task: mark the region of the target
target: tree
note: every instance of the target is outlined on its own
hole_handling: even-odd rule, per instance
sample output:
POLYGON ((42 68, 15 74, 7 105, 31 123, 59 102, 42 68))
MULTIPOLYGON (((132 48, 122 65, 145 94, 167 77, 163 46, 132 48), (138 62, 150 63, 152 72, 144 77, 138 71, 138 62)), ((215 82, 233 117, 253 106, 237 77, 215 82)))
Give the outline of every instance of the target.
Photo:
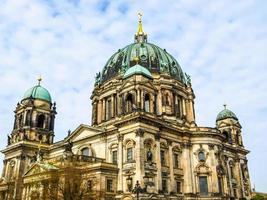
POLYGON ((255 195, 252 199, 253 200, 264 200, 265 199, 264 196, 263 196, 259 194, 255 195))

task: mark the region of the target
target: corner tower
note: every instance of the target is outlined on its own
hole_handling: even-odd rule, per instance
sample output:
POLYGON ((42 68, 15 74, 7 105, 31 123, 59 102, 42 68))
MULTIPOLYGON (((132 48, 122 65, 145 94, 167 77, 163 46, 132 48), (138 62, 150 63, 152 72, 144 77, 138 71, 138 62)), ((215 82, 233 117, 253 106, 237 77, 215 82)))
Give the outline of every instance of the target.
POLYGON ((56 103, 52 104, 52 99, 48 90, 41 86, 41 78, 38 79, 38 84, 26 91, 21 101, 18 103, 14 112, 15 116, 13 129, 10 135, 8 135, 7 147, 2 152, 5 156, 2 176, 7 186, 10 194, 6 195, 10 198, 17 199, 21 194, 21 189, 20 184, 22 184, 22 177, 29 168, 33 162, 35 162, 37 158, 37 152, 41 152, 45 153, 53 142, 54 134, 54 123, 56 112, 56 103))

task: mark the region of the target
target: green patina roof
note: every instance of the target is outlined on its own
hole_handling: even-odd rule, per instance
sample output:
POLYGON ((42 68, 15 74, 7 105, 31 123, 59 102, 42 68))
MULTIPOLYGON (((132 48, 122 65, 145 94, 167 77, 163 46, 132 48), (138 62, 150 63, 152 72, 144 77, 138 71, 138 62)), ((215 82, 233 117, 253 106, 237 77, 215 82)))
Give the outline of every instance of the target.
POLYGON ((118 50, 117 52, 113 54, 107 62, 102 72, 98 73, 96 79, 96 85, 98 85, 109 80, 114 77, 118 75, 124 75, 127 70, 135 65, 136 65, 136 57, 139 61, 139 64, 146 69, 152 73, 157 73, 168 74, 173 78, 185 84, 186 84, 186 78, 179 64, 175 58, 165 50, 153 44, 145 42, 135 42, 123 48, 118 50))
POLYGON ((135 65, 127 70, 124 75, 123 78, 127 78, 133 75, 143 75, 149 78, 152 78, 152 76, 148 69, 147 69, 142 66, 138 64, 135 65))
POLYGON ((225 108, 225 109, 220 112, 217 116, 216 121, 222 120, 228 118, 232 118, 238 120, 237 116, 230 110, 225 108))
POLYGON ((46 100, 44 101, 52 102, 51 96, 47 89, 46 89, 40 85, 37 85, 31 88, 26 91, 23 97, 23 101, 25 99, 31 98, 36 99, 46 100))

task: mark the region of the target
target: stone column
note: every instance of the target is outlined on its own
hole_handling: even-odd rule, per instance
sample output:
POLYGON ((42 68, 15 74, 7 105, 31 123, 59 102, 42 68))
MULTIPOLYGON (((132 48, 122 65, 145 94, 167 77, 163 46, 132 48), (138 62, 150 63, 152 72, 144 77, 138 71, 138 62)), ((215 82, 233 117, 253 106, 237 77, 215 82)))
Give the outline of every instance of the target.
POLYGON ((232 182, 232 176, 229 164, 229 160, 227 163, 228 177, 229 181, 229 185, 230 189, 229 187, 230 192, 229 195, 232 196, 234 195, 233 191, 232 182))
POLYGON ((182 98, 182 115, 185 116, 186 116, 186 109, 185 100, 186 99, 182 98))
POLYGON ((160 190, 162 190, 162 175, 161 164, 160 147, 160 132, 158 132, 158 134, 157 132, 155 136, 156 144, 156 152, 155 150, 156 156, 155 154, 156 158, 157 173, 156 184, 156 188, 157 192, 160 190))
POLYGON ((98 110, 97 119, 97 123, 101 123, 102 121, 102 100, 99 100, 98 105, 98 110))
POLYGON ((144 108, 144 92, 145 91, 141 90, 141 94, 140 98, 141 104, 141 109, 143 112, 144 108))
POLYGON ((159 105, 156 105, 158 109, 157 113, 155 113, 161 115, 162 113, 162 93, 161 89, 159 89, 158 94, 158 102, 157 100, 158 104, 159 105))
POLYGON ((137 109, 140 110, 141 108, 141 93, 140 89, 137 89, 137 109))
POLYGON ((212 172, 211 174, 212 182, 211 192, 216 193, 220 192, 219 191, 218 185, 218 181, 217 169, 218 163, 216 157, 215 159, 214 145, 212 144, 210 144, 208 145, 209 149, 210 161, 210 165, 212 172))
POLYGON ((117 97, 115 93, 114 95, 114 116, 116 119, 117 115, 117 97))
POLYGON ((111 98, 111 107, 112 105, 111 114, 111 118, 115 117, 114 116, 114 112, 115 113, 114 111, 115 110, 114 107, 115 109, 114 101, 114 96, 112 93, 111 98))
POLYGON ((238 168, 240 179, 240 183, 242 191, 242 195, 241 193, 240 197, 245 197, 246 196, 245 193, 244 183, 243 176, 242 172, 243 170, 241 166, 241 163, 240 162, 236 163, 238 164, 238 168))
POLYGON ((144 173, 144 159, 145 161, 144 154, 144 143, 143 139, 144 131, 143 129, 140 129, 136 130, 136 141, 135 152, 136 170, 136 180, 138 180, 140 184, 144 187, 144 182, 143 178, 145 174, 144 173))
POLYGON ((106 119, 106 101, 107 100, 103 99, 102 104, 102 121, 105 121, 106 119))
POLYGON ((189 141, 187 141, 183 143, 183 151, 182 155, 183 159, 182 159, 183 161, 182 166, 183 164, 184 178, 184 193, 193 193, 193 185, 196 183, 194 183, 192 178, 191 163, 190 149, 190 145, 189 141))
POLYGON ((170 141, 168 141, 169 153, 169 159, 170 163, 169 161, 170 177, 170 192, 176 192, 175 187, 175 183, 174 170, 173 155, 173 151, 172 142, 170 141))
POLYGON ((118 152, 117 150, 118 156, 118 166, 119 170, 118 175, 117 187, 118 193, 123 192, 123 135, 119 134, 118 135, 118 152))

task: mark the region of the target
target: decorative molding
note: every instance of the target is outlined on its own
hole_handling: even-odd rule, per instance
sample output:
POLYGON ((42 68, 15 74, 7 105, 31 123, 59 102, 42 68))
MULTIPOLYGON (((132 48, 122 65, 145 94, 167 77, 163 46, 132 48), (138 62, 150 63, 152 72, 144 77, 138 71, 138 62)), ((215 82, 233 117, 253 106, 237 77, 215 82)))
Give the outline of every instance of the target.
POLYGON ((143 130, 145 129, 140 128, 138 129, 137 129, 135 133, 136 135, 136 137, 143 137, 145 131, 143 130))

